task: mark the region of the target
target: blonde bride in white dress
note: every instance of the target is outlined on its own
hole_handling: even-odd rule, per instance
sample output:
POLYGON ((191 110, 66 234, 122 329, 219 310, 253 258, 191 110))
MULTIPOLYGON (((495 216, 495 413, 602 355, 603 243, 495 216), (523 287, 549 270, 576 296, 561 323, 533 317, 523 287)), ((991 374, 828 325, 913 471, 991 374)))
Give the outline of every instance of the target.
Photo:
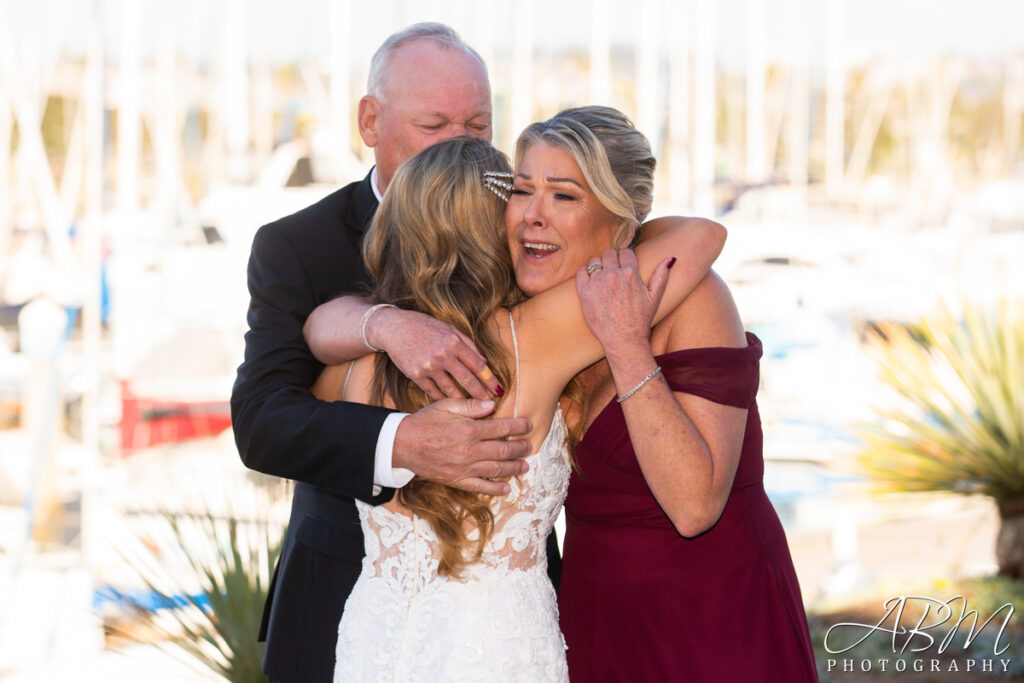
MULTIPOLYGON (((674 307, 701 280, 713 256, 697 254, 702 237, 691 230, 667 228, 632 252, 606 251, 585 274, 526 301, 516 287, 508 248, 514 237, 502 230, 502 213, 513 180, 505 156, 478 138, 456 138, 423 150, 399 168, 369 232, 363 254, 375 286, 372 304, 390 303, 449 322, 472 339, 507 390, 494 415, 527 417, 531 421, 529 471, 510 481, 511 493, 503 497, 478 497, 416 478, 388 503, 374 507, 358 501, 366 552, 361 574, 345 606, 337 643, 335 681, 567 681, 564 642, 559 631, 555 591, 548 577, 545 544, 564 499, 570 473, 566 423, 558 406, 563 390, 575 374, 603 356, 602 347, 588 330, 579 297, 599 297, 614 289, 618 299, 599 302, 633 324, 650 325, 674 307), (691 261, 668 277, 669 257, 676 254, 691 261)), ((430 401, 380 353, 326 369, 313 388, 318 398, 378 404, 410 412, 430 401)), ((574 161, 577 196, 569 208, 600 245, 612 248, 611 236, 624 218, 610 212, 596 198, 574 161)), ((350 319, 404 314, 389 308, 370 311, 364 301, 349 297, 330 303, 350 319)), ((351 331, 353 350, 366 341, 351 331)), ((308 338, 315 352, 319 343, 340 343, 308 338)))

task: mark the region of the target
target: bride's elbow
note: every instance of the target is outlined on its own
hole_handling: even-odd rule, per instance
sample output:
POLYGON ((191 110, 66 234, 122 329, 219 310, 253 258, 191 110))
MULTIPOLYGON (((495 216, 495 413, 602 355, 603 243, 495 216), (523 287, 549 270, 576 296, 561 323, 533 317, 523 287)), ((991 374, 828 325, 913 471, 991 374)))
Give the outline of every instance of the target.
POLYGON ((320 328, 317 323, 315 310, 306 320, 302 327, 303 338, 313 355, 322 363, 329 364, 324 358, 321 349, 321 345, 320 328))
POLYGON ((302 328, 303 338, 312 355, 320 362, 326 365, 335 365, 350 359, 339 357, 331 347, 332 340, 328 321, 321 311, 321 307, 317 307, 307 318, 302 328))
POLYGON ((727 230, 724 226, 717 222, 709 219, 701 219, 701 227, 704 232, 705 238, 719 253, 722 249, 727 239, 727 230))

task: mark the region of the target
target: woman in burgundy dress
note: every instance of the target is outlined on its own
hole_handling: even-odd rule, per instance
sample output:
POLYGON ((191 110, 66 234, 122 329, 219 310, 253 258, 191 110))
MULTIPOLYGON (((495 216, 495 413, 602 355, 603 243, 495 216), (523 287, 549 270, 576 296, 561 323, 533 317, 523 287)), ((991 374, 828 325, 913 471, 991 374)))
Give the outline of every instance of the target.
MULTIPOLYGON (((566 506, 567 528, 559 596, 560 623, 568 645, 569 673, 572 681, 817 681, 805 611, 783 529, 763 489, 762 434, 755 400, 761 342, 744 330, 727 286, 713 273, 667 318, 650 330, 647 321, 614 319, 601 301, 616 294, 614 282, 580 293, 588 324, 605 348, 607 358, 578 376, 588 408, 580 420, 585 432, 578 448, 566 506)), ((565 118, 586 124, 604 144, 613 173, 626 194, 649 206, 654 162, 647 142, 620 113, 601 106, 567 111, 526 129, 516 145, 517 170, 535 145, 558 147, 565 144, 565 118)), ((517 177, 505 224, 530 226, 534 233, 555 232, 574 215, 559 202, 560 184, 546 181, 542 168, 529 178, 517 177)), ((591 273, 599 272, 600 257, 587 260, 581 250, 568 250, 558 258, 515 259, 517 282, 528 295, 539 293, 568 278, 587 262, 591 273)), ((631 233, 615 246, 625 246, 634 237, 631 233)))

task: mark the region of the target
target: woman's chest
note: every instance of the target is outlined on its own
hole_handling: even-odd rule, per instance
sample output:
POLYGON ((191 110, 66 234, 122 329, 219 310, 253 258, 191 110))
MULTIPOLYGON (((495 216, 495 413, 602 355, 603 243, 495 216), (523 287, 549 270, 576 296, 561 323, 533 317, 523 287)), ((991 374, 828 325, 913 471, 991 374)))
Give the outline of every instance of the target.
POLYGON ((586 370, 578 376, 583 394, 586 398, 587 404, 583 433, 587 431, 605 407, 616 396, 616 391, 613 378, 607 361, 602 360, 586 370))

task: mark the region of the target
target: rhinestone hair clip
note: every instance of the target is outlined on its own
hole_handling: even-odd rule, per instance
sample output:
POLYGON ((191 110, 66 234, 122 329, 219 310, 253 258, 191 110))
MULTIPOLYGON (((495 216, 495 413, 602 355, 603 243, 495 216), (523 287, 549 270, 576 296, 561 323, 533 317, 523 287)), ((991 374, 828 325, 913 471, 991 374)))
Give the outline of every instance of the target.
POLYGON ((514 185, 509 181, 514 177, 512 173, 491 171, 485 171, 483 174, 483 182, 486 187, 504 201, 508 202, 514 185), (501 179, 508 179, 508 182, 501 179))

